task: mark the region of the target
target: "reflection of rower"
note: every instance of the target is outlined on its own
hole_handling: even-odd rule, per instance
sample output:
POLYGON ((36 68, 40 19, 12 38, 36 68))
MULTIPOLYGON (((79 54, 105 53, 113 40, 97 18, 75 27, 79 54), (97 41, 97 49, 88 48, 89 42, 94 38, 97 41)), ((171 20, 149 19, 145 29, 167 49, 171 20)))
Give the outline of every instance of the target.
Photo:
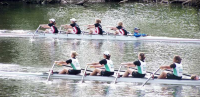
POLYGON ((173 73, 168 73, 164 71, 157 77, 160 79, 167 79, 165 78, 170 79, 182 79, 182 74, 183 68, 181 62, 182 58, 181 60, 180 56, 175 56, 173 59, 173 61, 174 63, 168 66, 161 66, 160 69, 173 69, 173 73))
POLYGON ((133 36, 138 37, 143 36, 143 37, 148 35, 139 33, 139 31, 140 29, 136 27, 135 29, 134 27, 134 32, 133 36))
POLYGON ((81 34, 81 29, 80 31, 79 25, 76 24, 76 22, 77 22, 75 18, 72 18, 71 20, 70 18, 71 24, 62 25, 60 25, 66 29, 68 29, 66 33, 69 34, 81 34))
POLYGON ((137 67, 137 71, 132 71, 134 70, 129 69, 124 73, 123 77, 128 77, 130 73, 132 76, 132 77, 137 78, 141 78, 145 77, 146 73, 146 62, 144 61, 145 59, 145 54, 143 53, 139 53, 138 56, 138 61, 127 63, 123 63, 120 65, 127 65, 127 67, 137 67))
POLYGON ((98 34, 102 35, 103 33, 102 26, 100 25, 101 21, 100 19, 95 19, 95 24, 92 24, 88 25, 88 29, 90 29, 89 35, 90 34, 98 34), (95 29, 94 30, 94 28, 95 28, 95 29))
POLYGON ((96 63, 91 63, 86 65, 93 65, 89 67, 94 68, 96 69, 89 75, 94 76, 98 74, 98 73, 102 76, 110 76, 114 74, 114 67, 113 63, 110 59, 111 56, 108 51, 105 51, 103 57, 106 58, 96 63), (105 70, 99 69, 97 69, 104 66, 105 68, 105 70))
POLYGON ((55 62, 59 65, 69 65, 70 64, 73 69, 64 69, 60 72, 58 73, 61 74, 69 74, 76 75, 80 73, 81 73, 81 68, 77 58, 76 59, 77 54, 74 50, 71 54, 71 58, 65 62, 66 61, 61 61, 55 62))
POLYGON ((46 28, 45 33, 58 33, 57 27, 55 26, 56 24, 55 19, 49 19, 49 22, 51 23, 47 24, 41 24, 39 25, 43 28, 46 28))
POLYGON ((115 34, 115 35, 119 34, 117 35, 127 35, 128 33, 123 26, 123 23, 122 22, 118 22, 118 26, 116 27, 106 27, 108 28, 112 28, 110 29, 116 31, 115 34))

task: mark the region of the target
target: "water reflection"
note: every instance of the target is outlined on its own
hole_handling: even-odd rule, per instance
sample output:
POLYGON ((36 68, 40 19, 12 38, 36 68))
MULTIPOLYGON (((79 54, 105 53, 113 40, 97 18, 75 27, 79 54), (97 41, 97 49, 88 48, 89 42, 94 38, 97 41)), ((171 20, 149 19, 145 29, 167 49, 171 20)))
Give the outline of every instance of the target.
POLYGON ((1 46, 0 51, 1 52, 0 63, 5 63, 12 64, 12 63, 21 65, 22 66, 30 66, 41 69, 43 71, 47 70, 52 64, 56 60, 61 60, 65 61, 66 59, 70 58, 70 52, 73 50, 77 51, 79 54, 78 58, 82 67, 85 67, 86 63, 97 62, 104 57, 101 56, 105 50, 109 50, 112 56, 111 59, 113 60, 116 70, 119 66, 121 62, 131 62, 137 60, 137 56, 138 52, 145 52, 148 64, 148 71, 154 71, 164 61, 167 63, 164 65, 168 65, 172 63, 172 59, 174 55, 180 55, 183 59, 184 73, 199 74, 198 69, 200 69, 199 62, 199 58, 197 57, 200 52, 199 50, 200 46, 198 44, 184 43, 177 43, 155 42, 130 41, 128 42, 120 41, 116 41, 94 40, 83 40, 85 41, 79 40, 63 40, 55 41, 51 39, 37 39, 31 43, 28 42, 29 39, 23 38, 20 39, 16 38, 1 38, 0 43, 1 46))
POLYGON ((196 96, 200 94, 200 87, 198 86, 194 86, 174 85, 158 85, 156 84, 146 85, 144 90, 140 90, 140 84, 128 83, 119 83, 116 85, 112 85, 109 83, 103 82, 87 81, 83 84, 79 83, 81 81, 71 80, 66 80, 56 79, 52 80, 51 84, 45 84, 46 79, 41 79, 33 77, 32 78, 22 77, 1 77, 0 79, 1 83, 0 86, 2 87, 0 90, 2 96, 13 96, 11 95, 20 96, 39 96, 37 95, 44 96, 60 96, 64 97, 69 96, 73 96, 77 97, 82 96, 82 97, 91 96, 105 97, 105 96, 109 97, 114 96, 122 97, 127 96, 125 97, 132 96, 140 97, 143 96, 154 96, 156 95, 164 97, 173 96, 177 97, 182 96, 196 96))

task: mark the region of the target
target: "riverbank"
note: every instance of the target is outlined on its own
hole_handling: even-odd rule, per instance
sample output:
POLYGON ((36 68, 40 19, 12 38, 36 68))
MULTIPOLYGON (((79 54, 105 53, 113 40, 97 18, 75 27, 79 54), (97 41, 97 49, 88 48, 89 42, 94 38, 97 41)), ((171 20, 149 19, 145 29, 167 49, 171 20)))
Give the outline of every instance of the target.
POLYGON ((20 2, 24 2, 28 4, 52 4, 59 3, 63 4, 70 3, 76 3, 80 4, 79 3, 83 4, 87 2, 117 2, 121 3, 134 2, 149 3, 165 3, 170 4, 177 3, 181 4, 185 6, 193 6, 200 7, 200 0, 4 0, 0 0, 1 1, 0 4, 1 5, 9 5, 8 1, 9 3, 9 1, 20 2))

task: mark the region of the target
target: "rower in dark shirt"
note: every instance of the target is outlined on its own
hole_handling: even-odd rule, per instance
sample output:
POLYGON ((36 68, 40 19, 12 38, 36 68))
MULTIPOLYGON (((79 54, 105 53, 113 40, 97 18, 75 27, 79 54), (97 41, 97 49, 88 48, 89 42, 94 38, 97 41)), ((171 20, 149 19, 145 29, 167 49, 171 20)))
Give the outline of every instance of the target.
POLYGON ((94 76, 98 74, 98 73, 102 76, 109 76, 114 75, 114 66, 112 60, 110 58, 111 56, 108 51, 105 51, 103 55, 104 59, 101 60, 101 61, 94 63, 90 63, 86 65, 91 65, 90 68, 95 68, 95 70, 89 75, 94 76), (105 70, 99 69, 99 67, 105 67, 105 70))
POLYGON ((74 50, 71 54, 71 58, 69 60, 65 61, 57 61, 56 64, 61 65, 69 65, 70 64, 73 69, 64 69, 58 73, 61 74, 69 74, 76 75, 80 73, 81 73, 81 68, 77 58, 76 59, 77 54, 74 50))
POLYGON ((49 22, 51 23, 47 24, 41 24, 39 25, 43 28, 46 28, 45 33, 52 33, 53 34, 58 33, 58 31, 56 25, 55 19, 49 19, 49 22))
POLYGON ((182 58, 181 60, 180 56, 175 56, 173 59, 173 64, 166 66, 161 66, 160 69, 173 69, 173 73, 171 73, 163 71, 158 77, 160 79, 167 79, 165 78, 170 79, 182 79, 182 74, 183 68, 181 62, 182 58))
POLYGON ((88 25, 88 29, 90 29, 89 35, 90 34, 97 34, 102 35, 103 33, 102 26, 100 25, 101 21, 100 19, 95 19, 95 24, 88 25), (94 28, 95 28, 95 29, 94 30, 94 28))
POLYGON ((129 69, 126 71, 125 72, 123 76, 124 77, 128 77, 130 73, 132 76, 132 77, 137 78, 144 78, 146 74, 146 62, 143 60, 145 60, 145 56, 144 53, 139 53, 138 56, 138 61, 127 63, 121 63, 121 65, 126 65, 128 67, 137 67, 137 71, 135 71, 131 69, 129 69))
POLYGON ((115 34, 116 35, 127 35, 128 33, 123 26, 123 23, 121 22, 119 22, 117 27, 106 27, 108 28, 112 28, 110 29, 115 31, 114 35, 115 34))
POLYGON ((75 18, 72 18, 71 20, 70 18, 71 24, 62 25, 60 25, 66 29, 68 29, 66 33, 67 34, 81 34, 81 31, 78 24, 75 23, 77 22, 75 18))

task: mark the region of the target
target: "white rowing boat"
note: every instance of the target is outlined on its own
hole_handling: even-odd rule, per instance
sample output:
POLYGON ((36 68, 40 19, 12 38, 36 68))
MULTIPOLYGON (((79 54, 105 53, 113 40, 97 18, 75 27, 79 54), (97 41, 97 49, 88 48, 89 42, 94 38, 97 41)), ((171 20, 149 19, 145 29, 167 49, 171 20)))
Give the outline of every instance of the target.
MULTIPOLYGON (((168 84, 185 85, 200 85, 200 80, 191 80, 187 79, 179 80, 160 79, 151 79, 146 83, 162 84, 168 84)), ((48 73, 34 73, 18 72, 8 72, 0 71, 0 76, 12 75, 13 77, 13 75, 18 76, 34 76, 43 78, 47 78, 48 77, 48 73)), ((114 76, 109 77, 101 76, 86 76, 85 75, 84 80, 89 81, 95 81, 108 82, 112 82, 116 79, 115 78, 114 76)), ((81 80, 82 78, 82 74, 78 75, 59 74, 53 74, 52 76, 51 74, 51 79, 66 79, 77 80, 81 80)), ((130 78, 132 77, 125 78, 121 77, 117 79, 117 82, 123 82, 138 83, 142 83, 146 81, 148 79, 146 78, 130 78)))
POLYGON ((31 33, 23 34, 6 33, 0 33, 0 37, 11 37, 30 38, 34 37, 35 38, 51 38, 68 39, 89 39, 106 40, 113 40, 130 41, 153 41, 170 42, 178 42, 195 43, 199 43, 200 41, 200 39, 194 39, 182 38, 178 38, 162 37, 147 36, 145 37, 138 37, 138 38, 134 36, 127 36, 111 35, 96 35, 80 34, 81 35, 73 34, 42 34, 44 33, 40 34, 35 34, 35 35, 31 33))

